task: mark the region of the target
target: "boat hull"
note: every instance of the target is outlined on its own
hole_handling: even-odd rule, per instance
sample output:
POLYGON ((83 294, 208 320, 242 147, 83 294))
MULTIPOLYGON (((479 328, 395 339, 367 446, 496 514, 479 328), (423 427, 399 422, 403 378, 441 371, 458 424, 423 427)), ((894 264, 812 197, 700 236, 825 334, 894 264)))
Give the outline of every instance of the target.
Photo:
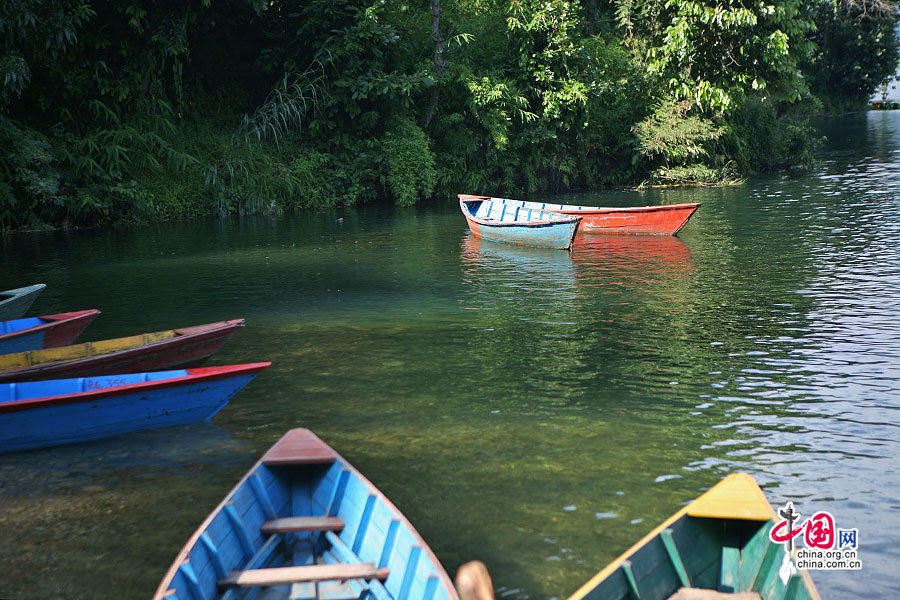
POLYGON ((0 321, 5 321, 20 318, 25 315, 39 294, 46 288, 46 284, 36 284, 34 285, 0 292, 0 321))
POLYGON ((0 354, 5 354, 57 347, 73 344, 78 337, 100 312, 99 309, 56 314, 27 319, 19 319, 0 322, 0 342, 0 354))
MULTIPOLYGON (((513 206, 522 206, 528 208, 538 208, 572 216, 579 216, 583 219, 578 229, 582 233, 631 235, 676 235, 685 225, 701 203, 689 203, 669 205, 617 208, 595 207, 533 202, 505 199, 493 199, 503 201, 513 206)), ((469 198, 490 198, 481 196, 465 196, 469 198)))
POLYGON ((674 236, 681 230, 700 205, 699 203, 672 205, 625 208, 621 209, 585 209, 569 208, 558 211, 565 214, 582 216, 581 232, 586 233, 633 235, 655 235, 674 236))
MULTIPOLYGON (((466 200, 460 196, 460 206, 472 234, 476 237, 496 242, 557 249, 569 249, 577 232, 581 219, 577 217, 569 217, 562 215, 557 215, 547 220, 513 220, 506 222, 499 220, 493 221, 477 217, 478 205, 482 204, 482 199, 466 200)), ((540 211, 547 213, 551 211, 540 211)))
POLYGON ((719 597, 711 594, 714 590, 723 594, 757 592, 763 600, 821 600, 807 571, 797 570, 794 557, 768 538, 777 516, 750 475, 740 473, 731 475, 693 502, 676 513, 602 570, 567 600, 626 600, 636 597, 646 600, 664 600, 675 597, 692 598, 719 597))
POLYGON ((312 597, 371 597, 381 600, 458 600, 454 587, 433 553, 408 521, 388 499, 344 459, 308 430, 295 428, 272 447, 205 520, 177 556, 155 593, 154 600, 199 600, 236 597, 234 586, 249 587, 251 595, 264 589, 266 598, 312 597), (368 576, 349 576, 363 568, 369 569, 368 576))
POLYGON ((28 352, 0 355, 0 382, 31 381, 40 379, 130 373, 199 366, 221 347, 236 330, 244 326, 244 321, 240 319, 157 333, 28 352))
POLYGON ((250 364, 132 375, 123 375, 0 385, 0 452, 11 452, 94 440, 138 431, 192 423, 210 419, 226 405, 231 398, 271 363, 250 364))

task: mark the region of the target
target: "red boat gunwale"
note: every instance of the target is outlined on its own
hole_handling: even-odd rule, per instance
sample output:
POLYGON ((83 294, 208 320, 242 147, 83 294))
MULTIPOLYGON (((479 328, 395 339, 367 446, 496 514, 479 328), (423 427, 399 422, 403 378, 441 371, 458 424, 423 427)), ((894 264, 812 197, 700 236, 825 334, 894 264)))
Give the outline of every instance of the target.
MULTIPOLYGON (((97 400, 108 397, 139 391, 146 388, 161 389, 179 386, 186 382, 199 383, 219 380, 238 375, 256 374, 261 372, 270 366, 272 362, 260 362, 245 364, 195 368, 187 369, 188 375, 165 380, 149 381, 85 391, 61 395, 11 401, 0 404, 0 414, 16 412, 47 406, 64 405, 97 400)), ((71 379, 87 379, 116 377, 114 375, 91 377, 79 377, 71 379)))
POLYGON ((172 370, 205 362, 236 330, 245 326, 244 318, 168 330, 174 332, 175 336, 125 349, 71 359, 63 359, 0 370, 0 383, 32 381, 43 379, 63 379, 87 376, 100 376, 106 374, 132 373, 161 370, 172 370), (155 359, 161 356, 170 357, 173 352, 184 356, 182 360, 160 365, 155 359), (213 344, 218 344, 214 349, 196 356, 187 351, 195 352, 213 344), (144 365, 140 368, 134 368, 134 362, 144 365), (110 372, 117 365, 123 370, 110 372))

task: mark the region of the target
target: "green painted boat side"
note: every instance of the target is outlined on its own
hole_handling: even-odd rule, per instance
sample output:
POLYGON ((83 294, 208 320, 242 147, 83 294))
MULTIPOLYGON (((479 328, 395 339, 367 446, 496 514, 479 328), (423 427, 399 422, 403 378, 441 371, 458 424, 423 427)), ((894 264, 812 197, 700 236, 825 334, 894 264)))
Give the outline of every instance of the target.
MULTIPOLYGON (((700 516, 691 513, 694 502, 679 511, 602 570, 576 592, 568 600, 666 600, 683 588, 696 588, 727 593, 757 592, 762 600, 821 600, 807 571, 797 570, 794 557, 785 551, 783 546, 770 541, 769 532, 775 523, 775 513, 768 506, 769 518, 761 520, 758 509, 753 516, 700 516)), ((745 473, 731 476, 697 500, 716 494, 716 487, 734 482, 736 477, 753 479, 745 473)), ((728 499, 737 506, 740 499, 728 499)))

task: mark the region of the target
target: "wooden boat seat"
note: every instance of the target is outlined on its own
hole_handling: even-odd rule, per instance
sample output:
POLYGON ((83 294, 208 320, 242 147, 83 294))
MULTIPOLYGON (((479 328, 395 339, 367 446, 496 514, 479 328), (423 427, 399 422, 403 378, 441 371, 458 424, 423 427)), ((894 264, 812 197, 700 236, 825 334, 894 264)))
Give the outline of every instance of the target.
POLYGON ((337 564, 317 565, 282 567, 233 571, 225 578, 218 581, 219 587, 256 587, 261 586, 284 585, 306 582, 341 581, 356 579, 373 579, 386 580, 389 574, 389 568, 376 568, 373 563, 356 563, 354 564, 337 564))
POLYGON ((345 525, 338 517, 322 516, 309 516, 307 517, 298 517, 280 518, 267 521, 261 526, 261 532, 265 535, 277 533, 283 533, 313 531, 341 531, 345 525))
POLYGON ((668 600, 761 600, 760 594, 756 592, 748 592, 730 593, 707 589, 682 587, 673 595, 668 598, 668 600))

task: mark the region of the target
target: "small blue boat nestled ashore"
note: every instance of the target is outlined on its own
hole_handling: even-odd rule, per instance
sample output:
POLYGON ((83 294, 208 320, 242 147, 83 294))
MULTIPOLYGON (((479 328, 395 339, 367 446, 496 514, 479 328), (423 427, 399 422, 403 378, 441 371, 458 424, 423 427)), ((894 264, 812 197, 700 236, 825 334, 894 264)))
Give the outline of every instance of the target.
POLYGON ((0 384, 0 453, 93 440, 131 432, 209 420, 225 406, 231 398, 272 363, 264 362, 237 365, 130 374, 5 384, 0 384))
POLYGON ((39 294, 46 288, 46 284, 35 284, 35 285, 4 291, 0 291, 0 321, 4 321, 16 319, 23 317, 39 294))
POLYGON ((81 311, 4 321, 0 321, 0 354, 6 354, 58 347, 73 344, 76 339, 100 312, 98 309, 81 311))
POLYGON ((294 599, 458 600, 457 592, 436 557, 406 518, 371 482, 313 433, 303 428, 288 431, 262 458, 210 514, 181 550, 155 593, 154 600, 197 600, 254 597, 294 599))
POLYGON ((472 234, 477 237, 492 241, 558 249, 570 249, 581 220, 581 217, 562 214, 543 209, 511 206, 499 199, 459 194, 460 207, 467 221, 472 234))

